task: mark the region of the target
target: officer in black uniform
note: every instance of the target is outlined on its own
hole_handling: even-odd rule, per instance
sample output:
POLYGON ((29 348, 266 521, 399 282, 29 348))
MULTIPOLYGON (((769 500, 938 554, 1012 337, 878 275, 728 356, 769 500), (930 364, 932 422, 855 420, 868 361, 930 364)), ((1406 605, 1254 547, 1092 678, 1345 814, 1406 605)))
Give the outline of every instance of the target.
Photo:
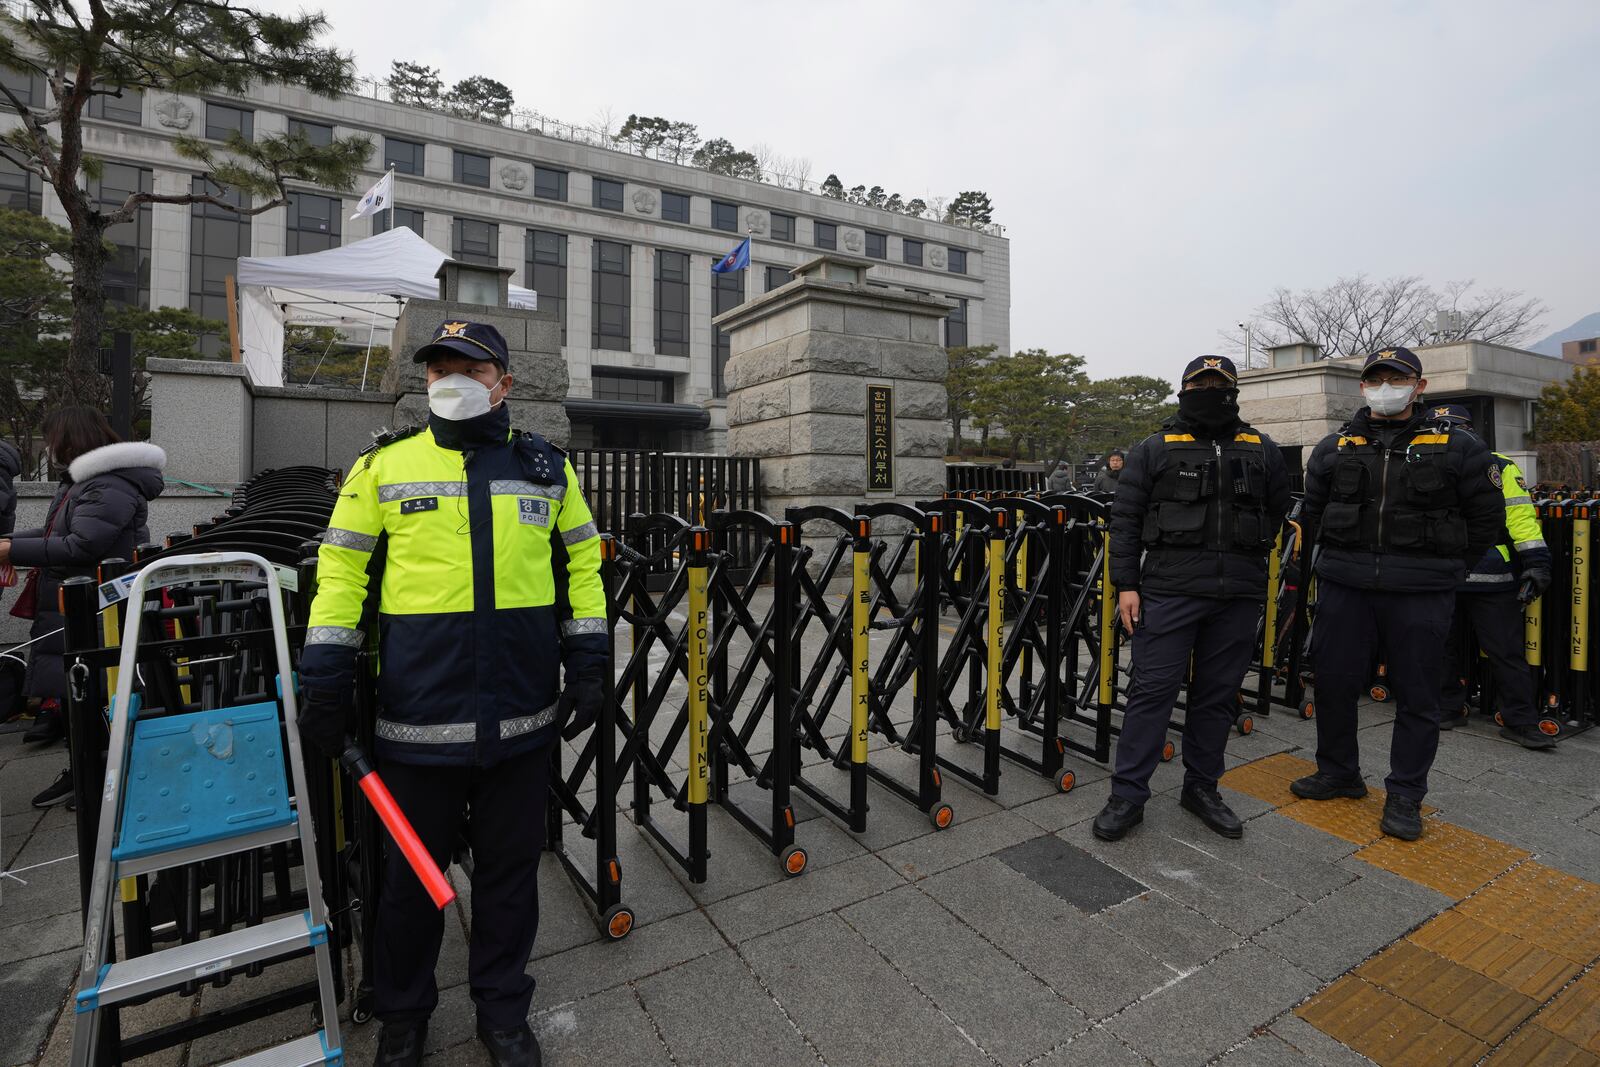
MULTIPOLYGON (((1552 581, 1552 558, 1520 468, 1508 457, 1492 451, 1504 500, 1505 524, 1499 543, 1474 564, 1458 589, 1455 614, 1446 646, 1446 665, 1442 688, 1440 729, 1449 730, 1466 722, 1463 654, 1468 631, 1474 635, 1494 683, 1503 736, 1531 749, 1553 749, 1558 742, 1538 729, 1540 715, 1535 705, 1535 678, 1526 658, 1524 606, 1542 596, 1552 581)), ((1472 432, 1471 412, 1463 405, 1449 404, 1433 408, 1431 417, 1472 432)))
POLYGON ((1378 646, 1383 648, 1396 701, 1386 801, 1380 827, 1384 833, 1410 841, 1422 836, 1420 809, 1438 742, 1440 678, 1457 588, 1471 566, 1497 543, 1505 519, 1494 459, 1478 437, 1430 418, 1420 399, 1426 386, 1420 357, 1403 346, 1373 352, 1365 361, 1361 386, 1366 403, 1341 430, 1318 443, 1307 465, 1302 519, 1308 542, 1319 546, 1315 564, 1319 590, 1312 640, 1317 695, 1318 772, 1290 783, 1293 794, 1313 801, 1367 795, 1359 766, 1357 701, 1378 646))
POLYGON ((1238 690, 1254 650, 1268 582, 1267 558, 1291 502, 1288 475, 1277 445, 1239 420, 1235 367, 1227 357, 1201 356, 1186 365, 1178 398, 1179 414, 1128 452, 1112 508, 1111 567, 1121 621, 1133 640, 1133 671, 1109 800, 1093 822, 1093 833, 1102 840, 1118 840, 1142 820, 1150 777, 1158 763, 1178 693, 1193 664, 1183 739, 1185 778, 1180 804, 1220 835, 1238 838, 1244 826, 1217 793, 1226 740, 1236 714, 1238 690))

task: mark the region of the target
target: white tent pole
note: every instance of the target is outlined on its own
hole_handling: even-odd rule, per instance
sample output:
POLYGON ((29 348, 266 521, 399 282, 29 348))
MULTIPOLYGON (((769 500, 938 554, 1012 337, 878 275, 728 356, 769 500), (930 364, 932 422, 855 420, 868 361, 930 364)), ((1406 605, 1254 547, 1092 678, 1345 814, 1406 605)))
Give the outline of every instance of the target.
POLYGON ((375 332, 376 308, 374 307, 369 324, 369 335, 364 358, 363 373, 360 390, 364 392, 370 361, 370 356, 373 338, 375 332))

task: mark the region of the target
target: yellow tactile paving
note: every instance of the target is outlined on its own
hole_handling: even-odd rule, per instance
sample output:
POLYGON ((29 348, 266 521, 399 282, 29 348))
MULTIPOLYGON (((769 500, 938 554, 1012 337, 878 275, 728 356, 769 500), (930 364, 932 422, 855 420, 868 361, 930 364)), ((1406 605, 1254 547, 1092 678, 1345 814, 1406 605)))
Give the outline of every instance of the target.
POLYGON ((1600 1056, 1591 1053, 1536 1025, 1527 1025, 1517 1032, 1503 1045, 1490 1054, 1487 1063, 1509 1067, 1600 1067, 1600 1056))
POLYGON ((1259 761, 1226 772, 1219 781, 1221 785, 1271 804, 1280 808, 1298 801, 1288 789, 1289 779, 1259 768, 1259 761))
POLYGON ((1490 1046, 1396 996, 1353 975, 1345 975, 1295 1012, 1308 1023, 1385 1067, 1435 1067, 1439 1064, 1473 1063, 1489 1051, 1490 1046))
POLYGON ((1600 1053, 1600 971, 1591 971, 1563 991, 1556 999, 1534 1018, 1535 1023, 1572 1043, 1594 1053, 1600 1053))
POLYGON ((1539 1007, 1536 1001, 1463 966, 1403 939, 1357 968, 1354 974, 1491 1046, 1498 1044, 1539 1007))
POLYGON ((1600 887, 1573 878, 1529 860, 1457 906, 1459 913, 1507 932, 1583 966, 1600 957, 1600 887), (1549 887, 1545 892, 1537 891, 1540 886, 1549 887))
POLYGON ((1519 992, 1539 1003, 1548 1000, 1582 969, 1581 965, 1513 935, 1462 914, 1458 909, 1452 909, 1427 922, 1407 936, 1408 940, 1519 992))
POLYGON ((1407 842, 1384 836, 1356 852, 1356 858, 1459 899, 1467 896, 1530 855, 1528 851, 1447 823, 1433 821, 1427 824, 1424 835, 1418 842, 1407 842))
POLYGON ((1300 800, 1280 809, 1280 814, 1358 845, 1368 845, 1382 835, 1378 827, 1382 812, 1383 800, 1374 793, 1363 799, 1340 798, 1326 801, 1300 800))
POLYGON ((1244 766, 1290 781, 1316 772, 1316 764, 1312 761, 1286 753, 1279 753, 1253 761, 1244 766))

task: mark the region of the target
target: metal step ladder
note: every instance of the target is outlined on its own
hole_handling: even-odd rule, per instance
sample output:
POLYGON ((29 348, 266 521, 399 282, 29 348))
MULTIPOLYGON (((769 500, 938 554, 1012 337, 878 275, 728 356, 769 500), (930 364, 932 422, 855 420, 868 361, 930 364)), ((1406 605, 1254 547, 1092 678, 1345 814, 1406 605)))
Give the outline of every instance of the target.
POLYGON ((216 975, 311 950, 316 962, 322 1030, 233 1062, 252 1067, 309 1067, 342 1062, 334 966, 309 813, 303 819, 290 799, 307 797, 281 589, 275 569, 263 557, 239 551, 178 556, 151 564, 138 574, 128 596, 115 696, 111 704, 110 737, 75 1013, 72 1058, 74 1067, 102 1063, 101 1024, 105 1009, 216 975), (283 730, 280 735, 278 704, 271 702, 140 719, 140 698, 132 692, 146 591, 188 582, 263 581, 273 630, 283 730), (309 908, 305 911, 112 964, 114 894, 122 878, 299 839, 309 908))

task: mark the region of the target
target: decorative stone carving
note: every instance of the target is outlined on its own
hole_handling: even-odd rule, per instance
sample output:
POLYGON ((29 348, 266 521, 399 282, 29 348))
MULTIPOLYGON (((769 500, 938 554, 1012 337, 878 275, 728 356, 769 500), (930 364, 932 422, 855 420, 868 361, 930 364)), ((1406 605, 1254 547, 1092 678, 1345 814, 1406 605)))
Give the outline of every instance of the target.
POLYGON ((634 192, 632 199, 636 212, 643 214, 653 214, 657 206, 657 197, 654 191, 646 189, 639 189, 634 192))
POLYGON ((930 265, 936 268, 944 268, 946 265, 946 252, 944 248, 939 246, 933 246, 928 251, 928 257, 930 265))
POLYGON ((155 111, 159 123, 164 127, 181 130, 186 130, 190 125, 194 117, 194 110, 175 96, 166 99, 157 104, 155 111))
POLYGON ((500 176, 505 187, 510 190, 519 192, 527 188, 529 177, 528 172, 523 168, 513 164, 508 164, 500 169, 500 176))
POLYGON ((846 250, 852 253, 859 253, 863 246, 863 236, 861 232, 853 229, 846 229, 843 234, 843 243, 846 250))
POLYGON ((767 212, 756 210, 746 212, 745 220, 747 233, 757 235, 764 235, 767 231, 767 212))

